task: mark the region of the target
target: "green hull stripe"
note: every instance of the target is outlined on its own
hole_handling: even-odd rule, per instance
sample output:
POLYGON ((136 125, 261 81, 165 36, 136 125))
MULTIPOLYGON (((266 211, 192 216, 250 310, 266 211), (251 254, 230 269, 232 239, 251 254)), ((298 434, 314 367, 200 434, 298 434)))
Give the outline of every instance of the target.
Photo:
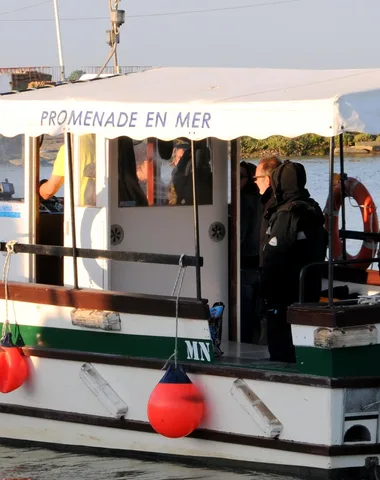
MULTIPOLYGON (((145 358, 153 358, 166 360, 174 353, 175 337, 165 337, 119 334, 108 332, 57 328, 41 326, 31 326, 19 325, 22 338, 26 346, 30 347, 34 346, 67 350, 145 358)), ((213 362, 214 358, 211 340, 188 339, 178 338, 178 360, 208 363, 213 362)), ((16 343, 16 335, 14 334, 13 339, 16 343)))
POLYGON ((300 346, 296 347, 297 364, 299 373, 304 373, 323 376, 334 377, 380 376, 380 344, 367 346, 331 349, 300 346))
MULTIPOLYGON (((119 334, 111 332, 56 328, 43 326, 30 326, 20 325, 20 331, 25 345, 29 347, 42 347, 83 352, 118 355, 141 358, 154 358, 166 361, 174 352, 175 341, 174 337, 165 337, 119 334)), ((269 362, 264 367, 263 362, 255 362, 247 368, 266 368, 272 370, 295 372, 302 374, 335 377, 380 376, 380 345, 334 349, 300 346, 296 347, 297 365, 290 366, 286 369, 283 364, 277 364, 269 362)), ((178 338, 178 357, 180 361, 193 361, 197 363, 214 363, 214 358, 211 340, 178 338)), ((222 357, 218 363, 228 363, 228 359, 222 357)))

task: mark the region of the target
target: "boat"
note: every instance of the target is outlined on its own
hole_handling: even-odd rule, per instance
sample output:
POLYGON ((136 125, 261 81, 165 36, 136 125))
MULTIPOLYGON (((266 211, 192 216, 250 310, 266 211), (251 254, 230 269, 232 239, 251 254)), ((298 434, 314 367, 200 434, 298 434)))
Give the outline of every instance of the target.
MULTIPOLYGON (((148 71, 4 95, 0 97, 0 140, 11 136, 23 146, 24 180, 22 192, 3 183, 0 191, 15 192, 0 199, 0 217, 3 278, 0 287, 0 309, 3 332, 20 353, 15 367, 8 357, 13 347, 2 344, 0 358, 0 442, 11 445, 36 445, 52 448, 188 462, 210 466, 255 469, 319 478, 372 478, 377 475, 380 455, 380 421, 379 304, 380 272, 367 268, 377 261, 378 231, 352 232, 334 225, 334 201, 339 201, 335 189, 346 181, 342 147, 339 182, 334 174, 335 138, 346 132, 376 133, 380 131, 380 69, 352 70, 284 70, 253 68, 154 68, 148 71), (325 284, 328 298, 316 304, 304 304, 301 280, 300 301, 288 309, 297 358, 295 365, 269 361, 265 346, 240 344, 239 297, 239 197, 238 172, 240 137, 265 138, 272 135, 294 137, 310 132, 330 138, 328 224, 330 235, 325 284), (198 390, 204 410, 202 421, 179 439, 156 432, 148 412, 153 392, 174 361, 198 390), (55 198, 53 207, 40 210, 38 193, 40 152, 46 139, 64 134, 66 168, 63 201, 55 198), (192 198, 172 206, 160 196, 157 181, 164 182, 177 140, 191 145, 192 198), (127 197, 121 179, 122 158, 141 147, 146 159, 145 206, 139 206, 137 196, 127 197), (205 150, 212 173, 212 195, 200 201, 196 159, 197 144, 205 150), (335 258, 333 245, 348 238, 360 238, 367 249, 363 258, 335 258), (211 327, 216 310, 223 341, 217 350, 211 327), (334 297, 339 286, 357 294, 345 300, 334 297), (90 200, 85 200, 83 181, 94 189, 90 200), (229 220, 228 186, 231 190, 231 215, 229 220), (231 167, 231 183, 228 179, 228 161, 231 167)), ((192 416, 192 406, 181 417, 192 416)), ((7 184, 14 182, 9 173, 7 184)))

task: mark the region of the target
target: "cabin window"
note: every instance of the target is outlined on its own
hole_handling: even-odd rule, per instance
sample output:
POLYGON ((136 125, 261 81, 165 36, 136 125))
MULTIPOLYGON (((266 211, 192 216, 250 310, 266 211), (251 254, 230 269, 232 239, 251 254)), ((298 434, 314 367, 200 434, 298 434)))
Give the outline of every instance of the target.
POLYGON ((24 165, 24 136, 20 135, 13 137, 5 137, 0 134, 0 201, 24 201, 25 170, 24 165))
MULTIPOLYGON (((189 141, 180 139, 170 142, 165 142, 154 139, 146 139, 142 141, 136 141, 126 137, 119 137, 118 144, 119 207, 154 206, 184 206, 193 204, 191 145, 189 141)), ((209 141, 205 140, 200 142, 194 142, 197 179, 197 193, 198 203, 202 205, 212 204, 212 156, 209 141)))
POLYGON ((80 181, 79 204, 81 206, 96 206, 96 138, 95 134, 87 134, 79 137, 79 153, 80 175, 81 181, 80 181))

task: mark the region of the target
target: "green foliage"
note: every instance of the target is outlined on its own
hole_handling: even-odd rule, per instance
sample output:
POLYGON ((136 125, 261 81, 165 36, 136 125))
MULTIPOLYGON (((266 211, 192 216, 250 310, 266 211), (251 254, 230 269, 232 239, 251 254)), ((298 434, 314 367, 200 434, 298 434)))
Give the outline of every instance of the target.
POLYGON ((280 136, 273 136, 262 140, 258 140, 248 137, 241 138, 241 153, 243 157, 249 157, 256 153, 264 154, 265 153, 285 156, 318 155, 323 155, 328 152, 329 144, 328 139, 313 134, 309 134, 291 139, 280 136))
POLYGON ((355 142, 359 142, 374 141, 376 140, 376 135, 372 135, 363 133, 360 133, 355 136, 355 142))
MULTIPOLYGON (((260 155, 269 154, 276 154, 280 156, 302 156, 327 155, 329 151, 330 139, 313 134, 307 134, 294 138, 287 138, 280 136, 274 136, 261 140, 254 139, 250 137, 242 137, 241 142, 241 156, 244 158, 249 158, 260 155)), ((380 136, 365 134, 344 133, 343 138, 343 146, 348 147, 353 145, 359 141, 380 141, 380 136)), ((339 136, 335 137, 335 146, 339 148, 339 136)))
MULTIPOLYGON (((343 138, 343 144, 345 147, 352 146, 354 145, 356 140, 354 139, 356 138, 354 134, 350 133, 344 133, 343 138)), ((335 145, 338 146, 339 146, 339 136, 335 137, 335 145)))
POLYGON ((73 82, 79 80, 79 79, 85 72, 82 70, 76 70, 72 72, 69 77, 69 81, 73 82))

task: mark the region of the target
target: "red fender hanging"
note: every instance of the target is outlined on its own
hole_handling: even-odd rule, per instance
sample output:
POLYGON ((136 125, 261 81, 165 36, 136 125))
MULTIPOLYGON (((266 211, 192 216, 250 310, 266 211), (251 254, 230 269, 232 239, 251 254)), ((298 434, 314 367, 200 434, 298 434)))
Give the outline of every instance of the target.
MULTIPOLYGON (((345 194, 348 197, 354 198, 360 208, 363 224, 363 232, 368 233, 379 233, 379 227, 378 218, 375 205, 372 197, 365 186, 358 180, 349 176, 344 182, 345 194)), ((339 212, 342 202, 340 181, 335 182, 333 197, 334 208, 333 215, 333 257, 335 261, 341 259, 342 251, 342 242, 339 235, 339 212)), ((357 255, 351 255, 347 253, 347 260, 360 259, 369 259, 376 256, 377 242, 371 242, 363 241, 361 248, 357 255)), ((366 269, 371 265, 370 261, 366 263, 354 264, 349 265, 351 268, 366 269)), ((328 203, 328 198, 325 209, 325 226, 328 231, 329 226, 328 203)))
POLYGON ((171 438, 179 438, 187 436, 195 430, 201 422, 204 412, 204 401, 199 391, 183 370, 181 366, 170 365, 165 374, 153 391, 149 399, 147 412, 150 424, 158 434, 171 438))
POLYGON ((13 391, 20 387, 26 380, 28 375, 28 367, 26 359, 21 350, 21 349, 14 345, 12 339, 12 335, 9 331, 2 339, 0 343, 0 393, 8 393, 13 391))

